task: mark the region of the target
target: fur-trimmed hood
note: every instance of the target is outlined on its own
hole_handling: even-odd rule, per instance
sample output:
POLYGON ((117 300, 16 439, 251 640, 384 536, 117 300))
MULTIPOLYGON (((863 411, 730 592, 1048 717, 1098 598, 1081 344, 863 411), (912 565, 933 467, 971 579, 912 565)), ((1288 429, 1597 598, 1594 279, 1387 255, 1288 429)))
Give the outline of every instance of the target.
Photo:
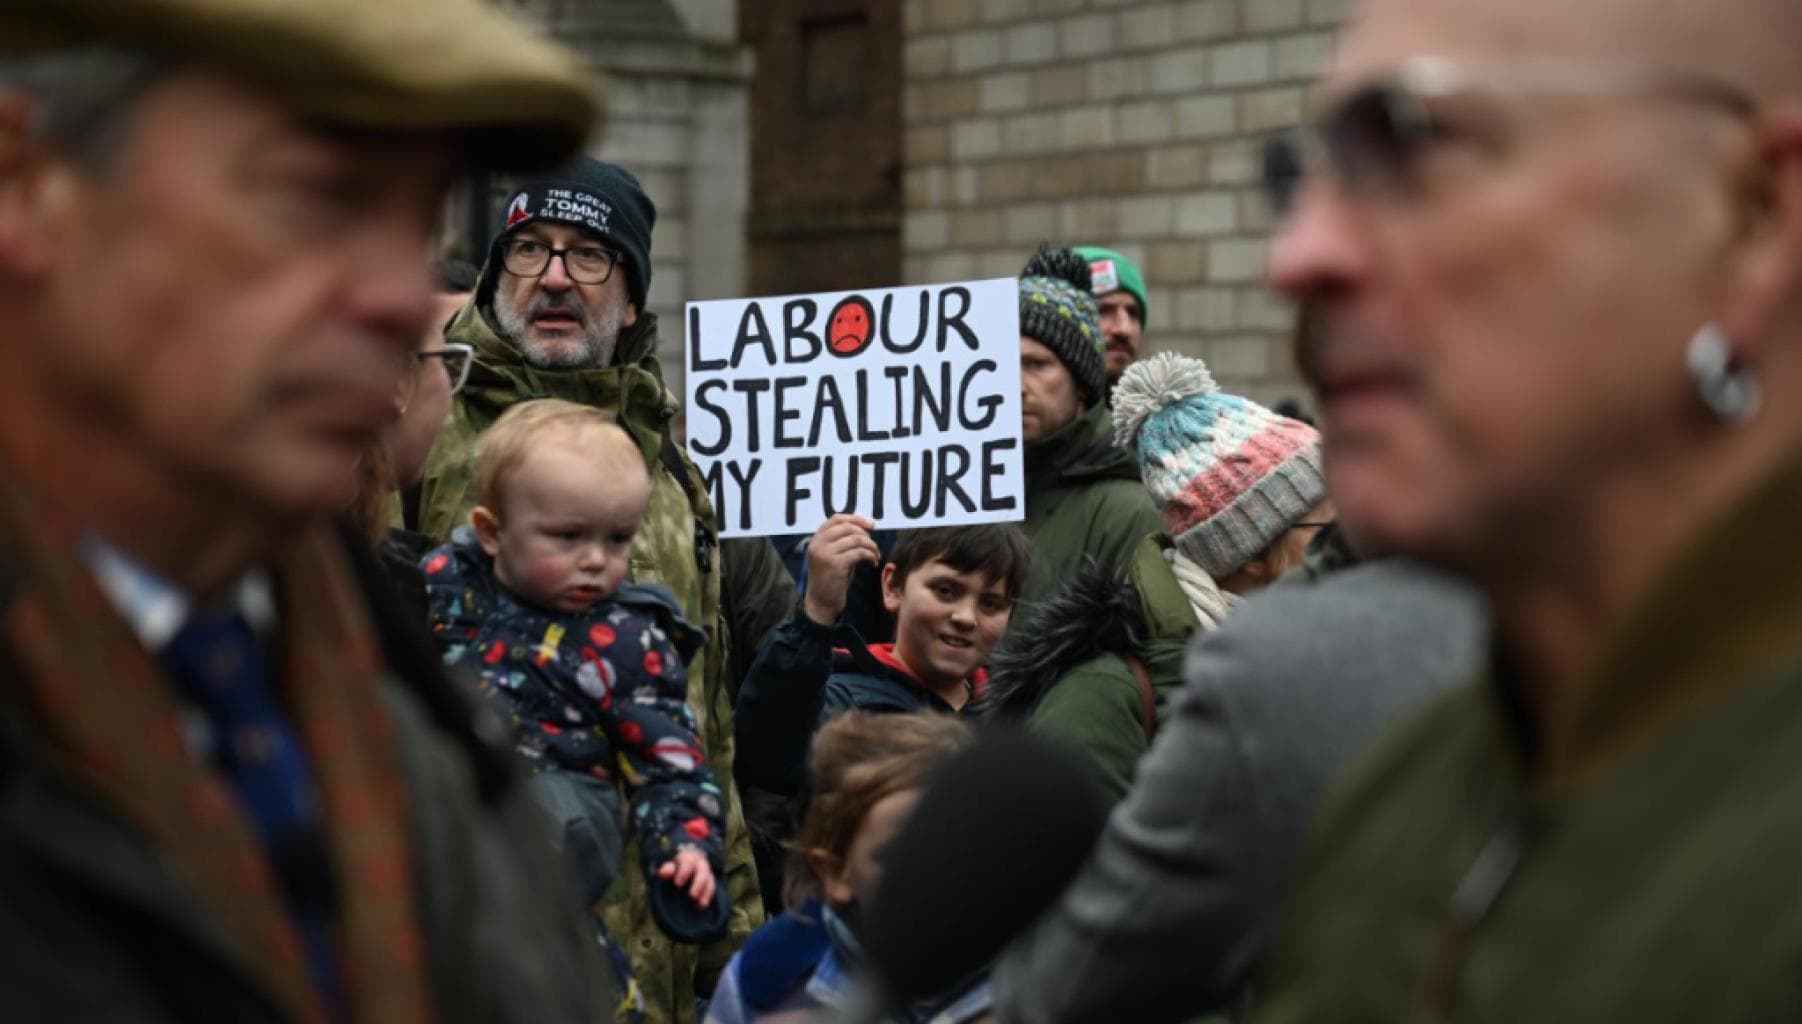
POLYGON ((1140 596, 1123 576, 1104 574, 1091 563, 1048 600, 1030 620, 990 657, 988 686, 974 711, 979 717, 1025 718, 1060 679, 1077 667, 1105 654, 1123 655, 1137 653, 1149 638, 1140 596))

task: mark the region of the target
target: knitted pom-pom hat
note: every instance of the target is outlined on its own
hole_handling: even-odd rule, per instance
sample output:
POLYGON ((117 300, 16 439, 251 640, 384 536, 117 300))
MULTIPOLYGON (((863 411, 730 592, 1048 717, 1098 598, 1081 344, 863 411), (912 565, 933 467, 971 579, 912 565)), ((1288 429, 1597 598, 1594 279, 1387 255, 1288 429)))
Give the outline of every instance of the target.
POLYGON ((1099 306, 1091 290, 1089 263, 1071 249, 1041 247, 1026 265, 1019 279, 1021 334, 1049 347, 1068 368, 1086 404, 1092 408, 1104 401, 1106 385, 1104 343, 1099 327, 1099 306))
POLYGON ((1179 548, 1217 580, 1228 575, 1265 550, 1302 519, 1326 496, 1318 433, 1310 426, 1278 415, 1248 399, 1221 392, 1202 361, 1165 352, 1129 366, 1113 392, 1116 441, 1123 447, 1136 444, 1144 482, 1179 548))

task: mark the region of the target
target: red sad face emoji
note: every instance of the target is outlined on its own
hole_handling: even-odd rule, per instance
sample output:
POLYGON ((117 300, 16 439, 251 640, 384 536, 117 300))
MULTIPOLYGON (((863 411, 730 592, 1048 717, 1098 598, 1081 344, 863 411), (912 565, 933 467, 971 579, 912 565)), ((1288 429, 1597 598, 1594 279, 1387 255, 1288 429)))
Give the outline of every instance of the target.
POLYGON ((873 337, 875 317, 871 303, 861 296, 850 296, 840 301, 833 309, 828 321, 827 337, 830 350, 838 356, 853 356, 867 348, 873 337))

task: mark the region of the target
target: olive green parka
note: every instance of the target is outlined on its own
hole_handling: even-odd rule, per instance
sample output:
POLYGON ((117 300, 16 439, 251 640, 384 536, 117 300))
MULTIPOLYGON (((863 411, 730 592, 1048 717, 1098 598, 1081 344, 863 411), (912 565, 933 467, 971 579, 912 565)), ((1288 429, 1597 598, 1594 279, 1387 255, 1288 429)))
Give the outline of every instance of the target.
POLYGON ((1104 575, 1123 574, 1142 539, 1163 529, 1156 507, 1142 483, 1137 463, 1131 452, 1113 446, 1111 412, 1099 405, 1052 435, 1024 447, 1026 514, 1021 525, 1031 544, 1031 568, 1015 609, 1012 626, 1023 626, 1041 604, 1090 563, 1104 575))

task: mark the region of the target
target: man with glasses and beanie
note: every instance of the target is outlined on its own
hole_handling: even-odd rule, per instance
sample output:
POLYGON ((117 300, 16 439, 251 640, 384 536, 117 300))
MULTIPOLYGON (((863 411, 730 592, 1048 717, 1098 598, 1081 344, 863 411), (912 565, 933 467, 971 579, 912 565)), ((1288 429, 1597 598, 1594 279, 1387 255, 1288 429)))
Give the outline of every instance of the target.
POLYGON ((1299 362, 1320 403, 1329 488, 1357 545, 1430 559, 1472 580, 1491 602, 1496 630, 1484 676, 1387 738, 1346 780, 1313 829, 1263 996, 1262 1021, 1766 1021, 1792 1018, 1802 1001, 1802 917, 1794 865, 1802 850, 1802 498, 1802 18, 1794 0, 1659 5, 1639 0, 1367 0, 1354 15, 1320 91, 1316 123, 1272 149, 1270 185, 1283 210, 1268 264, 1271 282, 1316 318, 1299 362))
POLYGON ((0 8, 0 300, 6 371, 0 378, 0 600, 6 685, 0 700, 0 962, 8 1019, 170 1022, 475 1022, 608 1019, 610 970, 592 943, 500 723, 440 667, 427 639, 379 594, 375 565, 357 538, 331 524, 355 493, 358 465, 390 419, 429 314, 431 281, 422 260, 450 182, 475 152, 503 171, 548 166, 576 150, 599 114, 590 78, 574 57, 535 38, 478 0, 310 0, 306 4, 204 0, 13 0, 0 8))
POLYGON ((713 511, 701 480, 672 434, 677 404, 664 383, 657 347, 656 317, 646 309, 655 207, 634 176, 616 165, 581 156, 553 172, 523 181, 508 200, 475 293, 446 331, 447 340, 472 346, 476 362, 427 465, 421 501, 421 530, 440 540, 466 521, 475 504, 474 440, 507 409, 530 398, 559 398, 606 410, 635 441, 653 478, 649 506, 632 553, 630 579, 668 587, 690 620, 705 628, 709 641, 689 666, 690 697, 714 777, 726 796, 727 872, 723 888, 733 909, 726 939, 703 948, 673 944, 654 924, 643 878, 624 872, 609 897, 606 918, 610 934, 630 953, 650 1024, 694 1020, 696 995, 704 998, 732 953, 762 920, 755 870, 737 788, 732 784, 734 659, 749 659, 766 631, 795 603, 793 583, 767 540, 719 545, 713 511))

